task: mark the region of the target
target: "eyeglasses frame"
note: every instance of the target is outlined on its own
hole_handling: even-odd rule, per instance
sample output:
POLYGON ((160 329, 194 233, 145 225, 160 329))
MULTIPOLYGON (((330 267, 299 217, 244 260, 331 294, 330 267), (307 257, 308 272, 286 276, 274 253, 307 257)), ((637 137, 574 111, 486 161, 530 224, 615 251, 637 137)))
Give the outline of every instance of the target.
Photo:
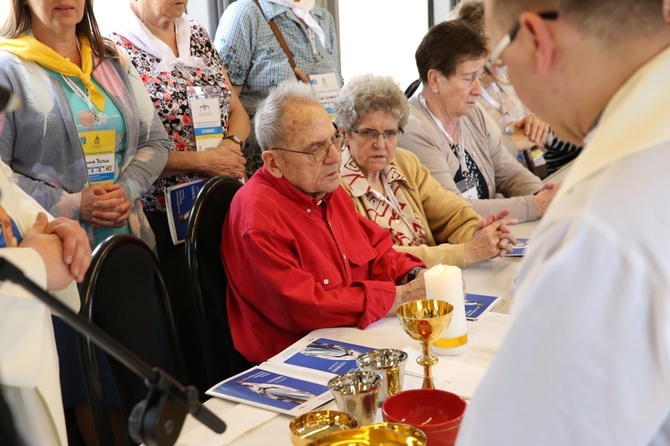
POLYGON ((338 133, 334 140, 328 142, 323 144, 313 151, 309 152, 300 151, 287 149, 276 147, 270 148, 266 150, 282 151, 285 152, 302 154, 307 155, 311 155, 315 162, 318 163, 323 162, 329 156, 330 152, 330 147, 334 145, 339 152, 343 151, 345 136, 338 133), (323 159, 319 160, 316 159, 316 153, 325 148, 326 148, 326 153, 323 159), (339 139, 339 142, 336 146, 335 142, 339 139))
MULTIPOLYGON (((365 129, 362 131, 368 131, 373 132, 377 134, 377 136, 366 141, 377 141, 381 134, 384 140, 384 141, 388 141, 389 135, 387 135, 385 131, 380 132, 373 129, 365 129)), ((399 134, 404 134, 404 129, 403 131, 402 127, 398 127, 398 129, 396 135, 392 138, 397 138, 399 134)), ((361 130, 350 128, 350 132, 355 133, 360 135, 361 131, 361 130)), ((364 140, 365 138, 361 136, 364 140)))
MULTIPOLYGON (((495 74, 494 69, 497 61, 505 50, 509 47, 516 37, 520 29, 520 22, 517 18, 517 20, 510 30, 494 48, 486 62, 484 69, 485 69, 486 73, 495 79, 499 77, 495 74)), ((557 20, 559 15, 558 11, 549 11, 545 12, 540 12, 536 14, 543 19, 548 20, 557 20)))

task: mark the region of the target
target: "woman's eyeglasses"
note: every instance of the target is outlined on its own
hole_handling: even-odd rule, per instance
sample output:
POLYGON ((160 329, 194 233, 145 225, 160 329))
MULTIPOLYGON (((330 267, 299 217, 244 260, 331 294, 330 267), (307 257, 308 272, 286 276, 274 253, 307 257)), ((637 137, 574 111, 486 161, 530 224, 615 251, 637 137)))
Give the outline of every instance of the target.
POLYGON ((388 142, 392 142, 396 141, 399 134, 404 133, 402 127, 397 130, 388 130, 381 132, 371 129, 365 129, 357 130, 352 128, 350 131, 357 134, 366 141, 378 140, 379 136, 383 136, 383 139, 388 142))

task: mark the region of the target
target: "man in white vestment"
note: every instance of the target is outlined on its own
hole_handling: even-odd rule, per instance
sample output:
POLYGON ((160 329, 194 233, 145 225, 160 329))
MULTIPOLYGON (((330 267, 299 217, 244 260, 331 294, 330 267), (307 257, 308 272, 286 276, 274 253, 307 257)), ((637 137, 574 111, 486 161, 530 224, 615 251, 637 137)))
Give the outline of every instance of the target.
POLYGON ((501 58, 509 69, 509 76, 523 101, 550 125, 559 137, 585 146, 536 231, 517 276, 510 330, 467 410, 457 445, 586 445, 591 446, 670 445, 670 208, 664 198, 670 190, 670 31, 663 18, 660 0, 485 0, 487 30, 497 51, 492 51, 492 59, 501 58), (511 33, 517 23, 518 33, 511 33))
MULTIPOLYGON (((6 281, 0 284, 0 390, 11 412, 19 444, 47 446, 54 445, 68 445, 61 396, 57 353, 49 308, 16 284, 6 281)), ((87 236, 77 222, 63 218, 53 219, 30 197, 12 182, 12 172, 6 164, 0 162, 0 256, 19 268, 27 277, 47 290, 62 290, 56 295, 72 309, 79 310, 79 298, 74 280, 81 281, 90 263, 91 252, 87 236)), ((0 109, 0 128, 5 120, 0 109)), ((9 94, 3 87, 1 94, 9 94)))

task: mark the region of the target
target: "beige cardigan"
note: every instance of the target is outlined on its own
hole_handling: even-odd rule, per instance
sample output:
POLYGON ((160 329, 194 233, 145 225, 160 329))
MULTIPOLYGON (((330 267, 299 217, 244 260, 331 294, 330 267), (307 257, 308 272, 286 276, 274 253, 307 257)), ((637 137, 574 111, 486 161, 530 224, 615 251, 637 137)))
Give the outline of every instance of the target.
MULTIPOLYGON (((464 243, 471 239, 476 225, 481 221, 481 217, 474 211, 468 202, 450 191, 443 188, 430 174, 427 168, 420 163, 416 155, 406 150, 398 148, 394 157, 393 163, 405 177, 405 181, 401 186, 415 214, 419 215, 426 231, 427 244, 418 246, 395 246, 396 250, 412 254, 420 258, 429 268, 439 263, 464 267, 464 243)), ((367 218, 361 198, 353 197, 350 187, 341 179, 342 185, 353 199, 357 212, 367 218)))
MULTIPOLYGON (((480 169, 488 187, 490 196, 485 199, 477 199, 469 200, 476 212, 485 217, 490 212, 497 214, 506 208, 511 210, 510 217, 519 219, 519 223, 538 219, 537 208, 534 195, 542 189, 543 185, 540 179, 515 160, 505 148, 505 141, 495 122, 478 106, 468 115, 461 118, 462 131, 468 142, 464 147, 480 169), (498 193, 507 198, 496 198, 498 193)), ((409 99, 410 115, 408 123, 404 129, 405 133, 399 136, 399 143, 417 155, 419 159, 442 186, 461 196, 453 178, 459 167, 459 160, 449 146, 449 141, 439 128, 427 110, 419 101, 418 94, 409 99)))

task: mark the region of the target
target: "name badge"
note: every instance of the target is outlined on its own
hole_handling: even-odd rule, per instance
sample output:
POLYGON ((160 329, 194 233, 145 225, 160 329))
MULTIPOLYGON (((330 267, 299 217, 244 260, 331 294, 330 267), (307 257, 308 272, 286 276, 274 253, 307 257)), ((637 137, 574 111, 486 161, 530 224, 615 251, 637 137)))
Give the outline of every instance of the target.
POLYGON ((187 87, 187 94, 190 106, 192 117, 192 122, 197 150, 200 151, 209 149, 219 145, 223 137, 223 130, 221 124, 221 111, 219 105, 219 90, 212 86, 197 87, 187 87))
POLYGON ((80 141, 84 152, 89 180, 90 184, 113 184, 115 174, 114 169, 116 137, 116 130, 101 130, 99 131, 84 131, 79 133, 80 141))
POLYGON ((478 195, 476 183, 471 180, 466 178, 456 184, 457 188, 458 188, 461 195, 464 199, 479 199, 478 195))
POLYGON ((311 85, 319 101, 329 114, 331 121, 333 121, 335 116, 334 107, 334 101, 340 96, 340 89, 336 74, 333 72, 320 74, 310 74, 311 85))

